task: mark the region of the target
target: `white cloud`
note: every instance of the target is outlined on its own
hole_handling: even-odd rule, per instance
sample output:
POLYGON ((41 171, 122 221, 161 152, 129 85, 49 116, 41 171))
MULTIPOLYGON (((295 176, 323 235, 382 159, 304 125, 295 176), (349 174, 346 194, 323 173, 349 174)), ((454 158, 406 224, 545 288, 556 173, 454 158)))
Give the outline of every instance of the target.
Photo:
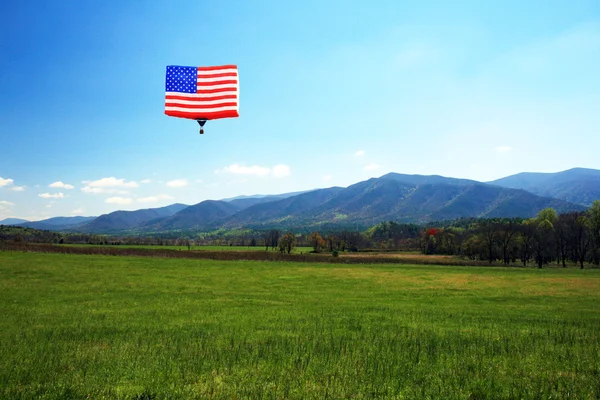
POLYGON ((63 193, 61 192, 55 194, 47 193, 39 194, 38 196, 46 199, 53 198, 57 199, 59 198, 63 198, 65 197, 63 193))
POLYGON ((130 191, 114 188, 92 187, 86 186, 81 189, 83 193, 98 194, 128 194, 129 192, 130 191))
POLYGON ((138 197, 137 202, 144 203, 150 203, 157 202, 161 200, 171 200, 175 198, 171 196, 162 194, 164 195, 151 196, 143 198, 139 198, 138 197))
POLYGON ((49 187, 54 188, 72 189, 74 189, 74 186, 70 184, 66 184, 61 181, 57 181, 49 185, 49 187))
POLYGON ((200 179, 199 179, 194 182, 198 183, 202 183, 204 181, 200 179))
POLYGON ((497 148, 496 146, 496 151, 499 152, 507 152, 512 150, 513 149, 509 146, 498 146, 497 148))
POLYGON ((289 176, 291 172, 289 166, 282 164, 274 166, 272 172, 273 176, 277 178, 282 177, 289 176))
POLYGON ((147 184, 147 183, 151 183, 153 181, 150 179, 143 179, 145 180, 141 180, 140 183, 147 184))
POLYGON ((87 185, 81 189, 84 193, 88 193, 99 194, 104 193, 108 194, 113 193, 124 194, 128 192, 122 189, 139 187, 138 183, 134 181, 130 181, 128 182, 123 179, 118 179, 114 177, 109 177, 93 181, 83 181, 83 183, 87 185))
POLYGON ((83 208, 78 208, 71 211, 72 216, 73 215, 83 214, 84 211, 83 208))
POLYGON ((25 186, 13 186, 15 187, 11 187, 10 190, 18 192, 21 192, 25 190, 25 186))
POLYGON ((377 164, 373 163, 371 163, 367 165, 362 168, 366 171, 372 171, 380 168, 381 166, 377 164))
POLYGON ((243 166, 236 163, 231 165, 223 168, 214 172, 219 173, 229 173, 243 175, 250 175, 263 176, 267 175, 271 172, 271 168, 256 166, 243 166))
POLYGON ((188 185, 188 183, 187 179, 174 179, 176 180, 168 181, 166 184, 167 186, 172 187, 183 187, 188 185))
POLYGON ((228 173, 238 175, 270 176, 277 177, 282 177, 290 175, 291 171, 290 167, 286 165, 282 164, 277 165, 272 168, 255 165, 253 166, 246 166, 235 163, 231 165, 215 171, 216 174, 223 173, 228 173))
POLYGON ((105 203, 114 204, 124 205, 131 204, 133 201, 133 199, 131 198, 115 197, 110 197, 112 198, 107 198, 105 201, 105 203))
POLYGON ((123 179, 117 179, 113 177, 103 178, 99 180, 93 181, 89 181, 85 182, 88 186, 93 187, 115 187, 134 188, 140 186, 136 182, 132 181, 127 182, 123 179))
POLYGON ((14 180, 12 179, 5 179, 1 177, 0 178, 0 187, 8 186, 13 184, 14 182, 14 180))
POLYGON ((6 201, 0 201, 0 211, 9 211, 10 207, 14 206, 14 203, 6 201))
POLYGON ((327 182, 331 180, 332 179, 331 175, 328 175, 323 177, 323 181, 327 182))
POLYGON ((365 151, 363 150, 359 150, 354 153, 354 155, 357 157, 361 157, 365 155, 365 151))

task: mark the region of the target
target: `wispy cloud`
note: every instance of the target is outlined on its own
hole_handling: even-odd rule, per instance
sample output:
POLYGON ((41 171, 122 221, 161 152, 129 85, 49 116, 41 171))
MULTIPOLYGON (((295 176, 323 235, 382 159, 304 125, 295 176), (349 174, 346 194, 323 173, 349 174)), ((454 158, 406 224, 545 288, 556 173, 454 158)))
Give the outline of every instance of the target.
POLYGON ((137 199, 137 202, 144 203, 152 203, 157 202, 161 200, 171 200, 175 198, 173 196, 161 194, 162 195, 152 196, 137 199))
POLYGON ((361 157, 365 155, 365 151, 363 150, 359 150, 354 153, 354 156, 359 157, 361 157))
POLYGON ((150 179, 143 179, 145 180, 141 180, 140 183, 145 184, 151 183, 153 181, 150 179))
POLYGON ((70 190, 75 188, 74 187, 74 186, 70 184, 66 184, 61 181, 57 181, 49 185, 49 187, 54 188, 61 188, 70 190))
POLYGON ((84 210, 83 208, 79 208, 75 209, 71 211, 71 215, 78 215, 83 214, 84 210))
POLYGON ((379 169, 381 166, 375 163, 372 163, 365 165, 363 169, 365 170, 363 171, 373 171, 379 169))
POLYGON ((271 169, 266 167, 256 166, 258 165, 252 166, 244 166, 236 163, 229 166, 223 168, 219 170, 215 171, 215 173, 228 173, 242 175, 249 175, 264 176, 268 175, 271 171, 271 169))
POLYGON ((265 176, 272 176, 278 178, 288 176, 291 174, 291 169, 288 165, 282 164, 277 165, 271 168, 257 165, 251 166, 246 166, 235 163, 231 165, 215 171, 216 174, 225 173, 240 175, 256 176, 260 177, 265 176))
POLYGON ((128 182, 123 179, 118 179, 114 177, 110 177, 106 178, 102 178, 98 180, 92 181, 83 181, 87 186, 94 187, 117 187, 134 188, 140 186, 134 181, 130 181, 128 182))
POLYGON ((14 182, 14 180, 12 179, 4 178, 0 177, 0 187, 3 187, 12 185, 14 182))
POLYGON ((496 151, 499 152, 508 152, 512 150, 512 147, 508 146, 498 146, 497 148, 496 146, 496 151))
POLYGON ((134 181, 127 181, 124 179, 118 179, 114 177, 110 177, 92 181, 83 181, 83 183, 87 185, 80 190, 85 193, 98 194, 126 194, 129 192, 124 189, 136 188, 140 185, 134 181))
POLYGON ((188 180, 186 179, 176 179, 167 182, 166 185, 170 187, 176 188, 180 187, 184 187, 188 185, 188 180))
POLYGON ((0 177, 0 187, 5 187, 9 190, 20 192, 25 190, 25 186, 11 186, 14 184, 14 180, 9 178, 4 178, 0 177))
POLYGON ((110 197, 112 198, 107 198, 105 201, 105 203, 122 205, 127 205, 132 203, 134 199, 130 198, 118 197, 110 197))
POLYGON ((0 210, 7 210, 11 207, 14 206, 14 203, 7 201, 0 201, 0 210))
POLYGON ((128 190, 124 190, 115 188, 93 187, 86 186, 81 189, 82 192, 90 194, 128 194, 129 192, 128 190))
POLYGON ((327 182, 331 180, 332 179, 331 175, 327 175, 322 178, 324 182, 327 182))
POLYGON ((43 193, 38 195, 39 197, 49 199, 51 198, 56 199, 63 198, 65 197, 63 193, 61 192, 53 194, 49 193, 43 193))

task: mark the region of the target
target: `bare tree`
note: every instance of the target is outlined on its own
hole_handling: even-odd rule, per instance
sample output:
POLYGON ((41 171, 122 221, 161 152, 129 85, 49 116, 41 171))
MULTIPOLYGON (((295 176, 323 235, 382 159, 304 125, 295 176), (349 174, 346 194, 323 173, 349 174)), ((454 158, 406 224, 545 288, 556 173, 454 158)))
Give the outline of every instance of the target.
POLYGON ((290 254, 291 250, 295 247, 296 243, 296 237, 290 232, 289 232, 285 234, 279 239, 279 250, 282 252, 287 252, 287 254, 290 254))
POLYGON ((498 241, 501 246, 504 264, 510 264, 510 256, 509 252, 510 246, 513 240, 517 233, 515 221, 510 220, 507 222, 502 222, 499 227, 498 234, 498 241))

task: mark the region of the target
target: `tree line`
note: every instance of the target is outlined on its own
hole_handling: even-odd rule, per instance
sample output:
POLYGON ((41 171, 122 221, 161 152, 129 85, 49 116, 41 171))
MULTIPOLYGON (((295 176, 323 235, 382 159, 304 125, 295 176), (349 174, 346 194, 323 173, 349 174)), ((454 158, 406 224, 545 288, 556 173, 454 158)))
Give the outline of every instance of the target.
POLYGON ((525 267, 531 262, 540 268, 553 262, 566 267, 567 263, 577 263, 582 269, 586 263, 600 264, 600 201, 595 201, 587 211, 565 213, 558 215, 553 208, 542 209, 536 217, 527 219, 517 218, 510 219, 500 218, 473 221, 463 226, 429 227, 423 230, 420 242, 420 251, 425 254, 442 254, 463 256, 473 260, 500 261, 505 264, 522 263, 525 267))
POLYGON ((553 262, 563 266, 576 262, 582 269, 586 263, 600 264, 600 201, 595 201, 587 211, 559 214, 552 208, 543 209, 534 218, 468 218, 430 223, 426 225, 399 223, 392 221, 383 222, 361 232, 348 229, 298 233, 276 229, 225 231, 179 235, 169 232, 166 238, 159 235, 149 236, 116 236, 75 233, 62 233, 10 226, 0 226, 0 241, 5 240, 41 243, 70 244, 186 246, 190 249, 194 246, 212 245, 231 246, 263 246, 266 250, 290 253, 296 246, 309 247, 316 252, 400 251, 419 251, 424 254, 452 255, 475 260, 512 264, 521 263, 525 266, 532 264, 542 267, 553 262))

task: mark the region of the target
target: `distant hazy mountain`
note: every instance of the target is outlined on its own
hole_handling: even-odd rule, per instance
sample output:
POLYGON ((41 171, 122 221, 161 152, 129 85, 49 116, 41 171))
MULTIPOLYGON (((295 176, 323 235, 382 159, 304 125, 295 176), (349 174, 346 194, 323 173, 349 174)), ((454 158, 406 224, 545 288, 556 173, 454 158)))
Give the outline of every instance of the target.
POLYGON ((488 183, 510 188, 523 189, 540 196, 551 197, 583 205, 588 206, 595 200, 600 199, 600 170, 580 168, 575 168, 570 170, 554 173, 521 173, 496 180, 488 183))
POLYGON ((14 218, 5 218, 7 219, 0 220, 0 225, 17 225, 23 223, 28 222, 28 221, 24 219, 14 218))
POLYGON ((78 230, 86 232, 105 233, 117 232, 131 229, 151 221, 169 217, 189 206, 177 203, 172 205, 164 207, 145 209, 133 211, 117 211, 107 214, 102 215, 89 222, 78 227, 78 230))
POLYGON ((72 216, 74 217, 55 217, 43 220, 37 221, 32 221, 19 224, 19 226, 26 227, 43 230, 52 230, 69 229, 74 228, 80 225, 93 220, 97 217, 72 216))

